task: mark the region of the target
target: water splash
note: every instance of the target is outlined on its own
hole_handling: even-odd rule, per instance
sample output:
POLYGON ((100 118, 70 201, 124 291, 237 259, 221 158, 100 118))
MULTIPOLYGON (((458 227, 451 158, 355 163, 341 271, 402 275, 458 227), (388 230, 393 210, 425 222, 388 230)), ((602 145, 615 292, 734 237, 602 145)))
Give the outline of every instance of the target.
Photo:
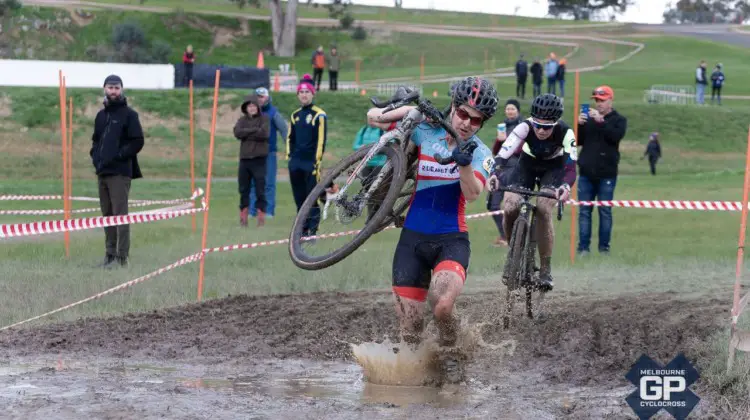
POLYGON ((382 385, 421 386, 432 383, 437 379, 438 372, 435 365, 438 348, 437 342, 433 339, 425 340, 417 346, 413 347, 403 342, 392 343, 389 339, 380 343, 366 342, 359 344, 350 344, 353 355, 362 368, 365 382, 382 385))

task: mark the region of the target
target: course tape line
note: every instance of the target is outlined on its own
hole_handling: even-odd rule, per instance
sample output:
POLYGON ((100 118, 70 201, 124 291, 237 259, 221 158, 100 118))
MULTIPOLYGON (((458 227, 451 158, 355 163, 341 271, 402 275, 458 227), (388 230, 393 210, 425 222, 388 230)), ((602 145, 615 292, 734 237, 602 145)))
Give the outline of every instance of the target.
MULTIPOLYGON (((56 215, 65 213, 64 209, 55 209, 51 210, 0 210, 0 215, 56 215)), ((191 199, 175 200, 168 202, 161 203, 141 202, 129 203, 128 208, 146 207, 158 204, 176 204, 187 203, 194 198, 191 199)), ((88 208, 71 210, 70 214, 83 214, 87 213, 100 212, 102 208, 99 207, 95 208, 88 208)))
MULTIPOLYGON (((63 200, 63 195, 0 195, 0 201, 40 201, 63 200)), ((203 195, 203 190, 199 187, 190 199, 162 200, 130 200, 128 205, 133 205, 138 204, 142 205, 159 204, 177 204, 197 198, 199 196, 203 195)), ((72 201, 100 202, 100 198, 80 196, 68 197, 72 201)))
POLYGON ((11 325, 1 328, 0 331, 15 327, 71 308, 100 298, 104 296, 129 287, 181 266, 199 260, 201 256, 201 253, 197 253, 181 259, 174 263, 138 278, 127 282, 97 294, 62 307, 57 309, 11 325))
POLYGON ((660 209, 683 210, 720 211, 742 211, 742 202, 712 201, 642 201, 624 200, 602 201, 574 201, 570 200, 566 203, 578 206, 601 206, 612 207, 635 208, 660 209))
MULTIPOLYGON (((201 208, 195 208, 180 210, 148 212, 117 216, 103 216, 79 219, 48 221, 12 224, 4 224, 0 225, 0 239, 23 236, 27 236, 83 230, 129 224, 138 224, 170 219, 205 211, 207 206, 206 205, 205 199, 201 199, 201 208)), ((202 190, 196 190, 194 197, 202 194, 202 190)))
MULTIPOLYGON (((201 252, 185 257, 174 263, 138 278, 114 287, 95 295, 43 314, 0 328, 1 331, 22 325, 102 297, 144 281, 181 266, 200 260, 205 254, 217 252, 225 252, 243 249, 252 249, 266 246, 279 245, 288 243, 289 239, 265 241, 246 244, 239 244, 205 249, 201 252)), ((731 211, 741 209, 741 203, 717 202, 697 202, 677 201, 665 202, 643 201, 622 201, 580 202, 569 200, 566 204, 577 205, 594 205, 628 207, 656 208, 669 209, 725 210, 731 211), (660 203, 658 208, 654 203, 660 203), (653 207, 645 207, 648 205, 653 207), (670 203, 669 205, 663 203, 670 203)), ((321 239, 338 237, 357 234, 361 230, 353 230, 349 231, 339 232, 303 238, 303 240, 321 239)), ((502 210, 466 215, 466 219, 475 219, 504 213, 502 210)), ((392 229, 396 227, 392 223, 383 230, 392 229)))

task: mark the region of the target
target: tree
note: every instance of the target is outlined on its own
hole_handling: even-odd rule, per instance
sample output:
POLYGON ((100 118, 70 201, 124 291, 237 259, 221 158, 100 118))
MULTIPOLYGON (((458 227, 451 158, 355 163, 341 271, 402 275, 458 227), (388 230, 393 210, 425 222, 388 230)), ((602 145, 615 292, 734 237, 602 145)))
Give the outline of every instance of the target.
POLYGON ((330 18, 339 20, 340 24, 343 29, 349 29, 354 22, 354 18, 351 14, 349 7, 351 4, 351 0, 332 0, 331 3, 326 6, 329 11, 329 16, 330 18))
POLYGON ((394 7, 397 8, 402 8, 403 0, 394 0, 394 7))
POLYGON ((297 10, 298 0, 288 0, 287 3, 286 13, 282 9, 281 0, 269 0, 271 11, 271 18, 273 42, 274 51, 277 56, 284 57, 294 57, 295 53, 297 16, 297 10))
POLYGON ((676 4, 669 3, 666 10, 663 15, 664 23, 741 23, 745 21, 750 13, 750 1, 746 0, 679 0, 676 4))
MULTIPOLYGON (((294 57, 296 53, 295 49, 296 41, 297 10, 298 0, 286 0, 286 12, 283 11, 280 0, 269 0, 269 4, 271 12, 271 21, 273 42, 274 54, 281 57, 294 57)), ((242 8, 247 5, 261 6, 260 0, 229 0, 240 8, 242 8)))
POLYGON ((559 17, 564 16, 571 16, 576 20, 588 20, 592 14, 597 14, 609 12, 610 14, 621 13, 627 10, 627 7, 634 4, 634 0, 548 0, 548 14, 559 17))

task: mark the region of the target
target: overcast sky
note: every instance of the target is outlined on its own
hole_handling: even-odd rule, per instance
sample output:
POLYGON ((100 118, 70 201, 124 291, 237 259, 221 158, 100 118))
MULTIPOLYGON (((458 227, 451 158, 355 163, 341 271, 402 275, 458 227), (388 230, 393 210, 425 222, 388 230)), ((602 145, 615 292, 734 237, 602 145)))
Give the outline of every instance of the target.
MULTIPOLYGON (((433 8, 443 10, 456 10, 468 12, 479 12, 514 15, 517 9, 517 15, 533 17, 543 17, 547 16, 548 4, 547 0, 464 0, 460 1, 454 0, 403 0, 403 7, 418 9, 433 8)), ((650 23, 661 23, 663 13, 670 0, 635 0, 635 5, 630 7, 624 15, 618 17, 618 21, 625 22, 650 23)), ((393 6, 394 0, 353 0, 354 4, 389 6, 393 6)))

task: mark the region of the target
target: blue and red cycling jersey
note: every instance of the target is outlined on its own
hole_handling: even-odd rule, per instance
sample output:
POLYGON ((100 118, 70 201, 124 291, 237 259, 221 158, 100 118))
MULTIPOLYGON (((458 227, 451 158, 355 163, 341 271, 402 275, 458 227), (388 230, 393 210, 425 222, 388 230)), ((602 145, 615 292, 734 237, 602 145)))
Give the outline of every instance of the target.
MULTIPOLYGON (((442 166, 432 157, 436 153, 444 157, 450 156, 447 140, 447 133, 443 128, 423 122, 411 133, 411 139, 418 147, 419 156, 416 186, 404 224, 404 228, 426 234, 440 234, 458 232, 466 232, 465 211, 466 200, 462 194, 459 178, 459 167, 454 163, 442 166)), ((468 140, 479 144, 473 154, 472 168, 476 177, 484 184, 489 175, 494 163, 490 149, 480 141, 478 137, 474 136, 468 140)))

